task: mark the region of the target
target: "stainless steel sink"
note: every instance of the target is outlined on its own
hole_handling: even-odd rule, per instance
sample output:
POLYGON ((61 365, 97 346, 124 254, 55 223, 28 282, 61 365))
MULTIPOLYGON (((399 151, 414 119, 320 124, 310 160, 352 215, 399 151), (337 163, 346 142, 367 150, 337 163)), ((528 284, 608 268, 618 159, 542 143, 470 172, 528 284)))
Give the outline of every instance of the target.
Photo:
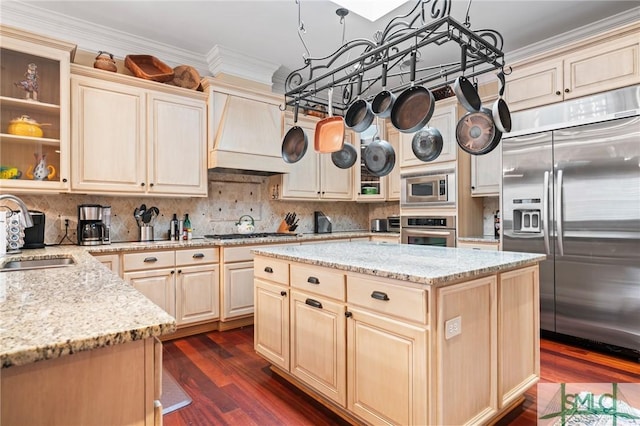
POLYGON ((19 271, 38 269, 60 268, 73 265, 76 263, 72 257, 66 256, 59 256, 61 257, 56 257, 36 259, 24 259, 10 260, 3 263, 0 267, 0 272, 19 271))

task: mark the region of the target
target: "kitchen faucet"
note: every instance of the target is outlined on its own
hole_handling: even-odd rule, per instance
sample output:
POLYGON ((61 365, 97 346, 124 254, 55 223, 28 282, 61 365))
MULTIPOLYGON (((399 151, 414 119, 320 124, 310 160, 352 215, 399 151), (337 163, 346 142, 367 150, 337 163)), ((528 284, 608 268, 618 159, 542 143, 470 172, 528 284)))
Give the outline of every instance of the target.
POLYGON ((19 207, 23 217, 25 226, 28 228, 33 226, 33 222, 30 214, 29 213, 28 209, 23 201, 19 198, 13 195, 9 194, 0 194, 0 201, 5 200, 10 200, 15 202, 19 207))

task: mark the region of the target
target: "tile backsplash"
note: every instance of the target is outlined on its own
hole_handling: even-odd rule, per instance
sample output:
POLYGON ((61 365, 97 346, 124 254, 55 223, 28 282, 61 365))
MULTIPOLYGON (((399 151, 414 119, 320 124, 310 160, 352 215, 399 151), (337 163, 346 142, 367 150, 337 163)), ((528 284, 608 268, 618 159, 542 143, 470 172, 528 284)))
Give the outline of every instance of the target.
POLYGON ((334 231, 365 230, 369 228, 369 218, 384 217, 399 213, 399 202, 374 203, 295 201, 281 201, 271 199, 268 177, 209 172, 208 198, 177 198, 65 194, 49 195, 19 195, 30 209, 44 212, 46 217, 45 244, 58 244, 64 237, 64 218, 70 219, 69 238, 76 243, 77 209, 78 204, 93 204, 110 205, 112 209, 111 241, 135 241, 139 239, 137 223, 133 216, 134 209, 144 203, 147 207, 156 206, 161 212, 155 223, 154 234, 155 239, 167 239, 170 220, 175 212, 180 219, 188 212, 192 224, 194 236, 235 232, 235 224, 242 215, 249 215, 255 220, 256 232, 275 232, 287 212, 296 212, 300 220, 297 233, 313 233, 313 211, 321 210, 332 219, 334 231))

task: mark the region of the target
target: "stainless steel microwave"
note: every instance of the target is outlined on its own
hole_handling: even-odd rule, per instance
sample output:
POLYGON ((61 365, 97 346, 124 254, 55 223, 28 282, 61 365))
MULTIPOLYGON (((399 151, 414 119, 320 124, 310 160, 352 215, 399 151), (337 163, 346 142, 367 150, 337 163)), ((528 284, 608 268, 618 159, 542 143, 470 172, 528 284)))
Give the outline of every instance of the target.
POLYGON ((433 205, 455 205, 455 190, 456 186, 454 170, 441 171, 431 173, 425 173, 401 175, 401 205, 404 207, 421 207, 433 205))

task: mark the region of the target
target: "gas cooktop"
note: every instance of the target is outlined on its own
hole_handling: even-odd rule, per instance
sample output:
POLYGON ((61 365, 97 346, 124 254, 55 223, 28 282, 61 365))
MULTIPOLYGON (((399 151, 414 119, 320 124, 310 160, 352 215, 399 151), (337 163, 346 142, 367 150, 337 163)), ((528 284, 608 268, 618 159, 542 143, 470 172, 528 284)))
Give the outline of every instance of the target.
POLYGON ((231 239, 258 238, 273 237, 278 237, 295 236, 295 234, 287 233, 279 233, 264 233, 242 234, 216 234, 204 235, 205 238, 226 240, 231 239))

